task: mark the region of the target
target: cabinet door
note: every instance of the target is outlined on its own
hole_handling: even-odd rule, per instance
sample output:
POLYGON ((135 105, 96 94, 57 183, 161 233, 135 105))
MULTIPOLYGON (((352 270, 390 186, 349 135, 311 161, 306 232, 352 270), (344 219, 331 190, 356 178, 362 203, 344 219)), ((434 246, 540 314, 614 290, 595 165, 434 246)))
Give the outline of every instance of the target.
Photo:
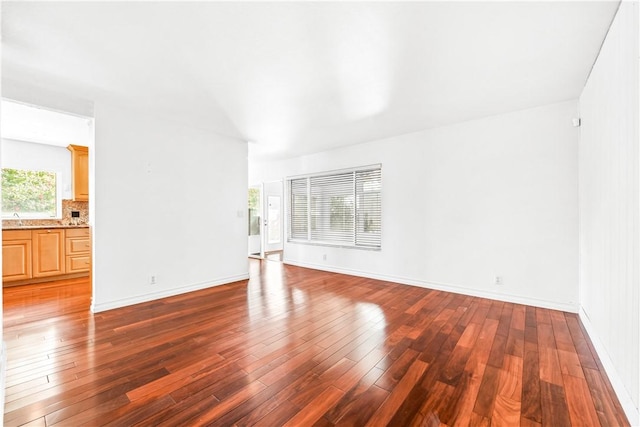
POLYGON ((57 230, 45 229, 43 230, 36 230, 32 231, 33 252, 33 277, 44 277, 57 275, 65 273, 64 247, 64 229, 57 230))
POLYGON ((26 240, 12 240, 3 242, 2 265, 3 270, 2 274, 3 278, 3 282, 28 279, 32 278, 32 264, 31 260, 32 248, 32 239, 26 240))
POLYGON ((81 146, 71 145, 67 148, 72 152, 72 183, 73 201, 88 201, 89 195, 89 186, 88 182, 89 170, 88 148, 81 146))

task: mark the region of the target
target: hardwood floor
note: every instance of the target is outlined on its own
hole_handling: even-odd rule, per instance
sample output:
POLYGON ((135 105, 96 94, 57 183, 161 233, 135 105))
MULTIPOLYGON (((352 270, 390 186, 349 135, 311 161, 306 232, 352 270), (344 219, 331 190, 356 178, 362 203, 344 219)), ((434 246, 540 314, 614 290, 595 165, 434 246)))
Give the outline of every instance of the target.
POLYGON ((92 315, 89 310, 90 292, 86 279, 4 289, 4 335, 8 349, 5 425, 53 426, 110 425, 184 426, 189 425, 329 426, 333 425, 378 426, 501 425, 542 426, 620 426, 629 425, 576 315, 361 278, 286 266, 276 262, 251 260, 251 280, 92 315))

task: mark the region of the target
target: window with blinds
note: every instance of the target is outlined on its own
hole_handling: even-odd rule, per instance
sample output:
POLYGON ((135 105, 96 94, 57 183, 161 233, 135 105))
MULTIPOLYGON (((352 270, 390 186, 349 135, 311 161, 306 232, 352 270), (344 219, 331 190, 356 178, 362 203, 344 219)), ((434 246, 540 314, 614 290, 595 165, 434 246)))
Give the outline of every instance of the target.
POLYGON ((288 179, 289 217, 288 240, 294 241, 343 246, 363 247, 377 249, 381 247, 381 166, 377 165, 357 169, 288 179))

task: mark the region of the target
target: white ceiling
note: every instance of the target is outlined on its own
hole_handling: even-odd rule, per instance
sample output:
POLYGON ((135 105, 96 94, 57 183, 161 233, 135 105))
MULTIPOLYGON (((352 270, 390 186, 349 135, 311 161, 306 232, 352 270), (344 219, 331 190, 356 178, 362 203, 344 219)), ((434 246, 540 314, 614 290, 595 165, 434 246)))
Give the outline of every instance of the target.
POLYGON ((75 115, 66 114, 6 100, 2 100, 0 111, 0 123, 2 123, 2 138, 12 139, 57 146, 66 147, 70 144, 85 146, 89 146, 92 136, 92 119, 75 115))
POLYGON ((18 82, 43 86, 89 99, 120 98, 135 106, 250 142, 251 156, 287 157, 575 98, 579 96, 619 2, 592 2, 357 2, 349 3, 309 2, 259 3, 213 2, 6 2, 2 3, 3 84, 18 82))

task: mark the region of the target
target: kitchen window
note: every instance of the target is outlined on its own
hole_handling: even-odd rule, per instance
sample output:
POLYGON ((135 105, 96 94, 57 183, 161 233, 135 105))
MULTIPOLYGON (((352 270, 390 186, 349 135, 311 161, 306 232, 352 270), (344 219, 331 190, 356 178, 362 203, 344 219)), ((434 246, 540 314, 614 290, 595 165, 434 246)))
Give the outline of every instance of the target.
POLYGON ((373 165, 354 169, 288 178, 288 210, 289 216, 288 241, 374 249, 381 249, 381 165, 373 165))
POLYGON ((7 168, 2 168, 2 217, 6 219, 17 219, 18 215, 22 219, 48 219, 60 217, 61 202, 58 179, 56 172, 37 170, 27 170, 7 168))

